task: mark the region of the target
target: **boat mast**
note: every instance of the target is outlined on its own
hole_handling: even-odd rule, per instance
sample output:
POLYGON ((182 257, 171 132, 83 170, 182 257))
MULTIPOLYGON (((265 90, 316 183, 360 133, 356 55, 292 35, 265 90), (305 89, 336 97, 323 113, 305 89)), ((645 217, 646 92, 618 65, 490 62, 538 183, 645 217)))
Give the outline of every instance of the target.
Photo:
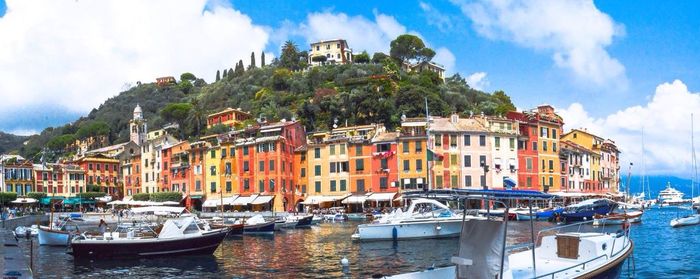
MULTIPOLYGON (((641 141, 642 165, 642 173, 641 178, 640 180, 642 193, 645 194, 645 200, 652 197, 650 191, 648 192, 649 196, 647 199, 645 192, 647 190, 645 181, 646 179, 646 170, 645 155, 644 134, 644 127, 642 127, 641 141)), ((631 186, 628 180, 628 187, 631 186)))
POLYGON ((427 187, 427 191, 431 190, 431 167, 430 169, 431 162, 429 145, 430 139, 430 119, 428 106, 427 97, 424 98, 425 102, 426 122, 426 159, 427 187))
POLYGON ((691 146, 692 164, 693 170, 691 173, 691 202, 694 197, 694 184, 697 179, 697 175, 696 160, 694 145, 694 125, 693 121, 694 121, 693 113, 691 113, 691 146))

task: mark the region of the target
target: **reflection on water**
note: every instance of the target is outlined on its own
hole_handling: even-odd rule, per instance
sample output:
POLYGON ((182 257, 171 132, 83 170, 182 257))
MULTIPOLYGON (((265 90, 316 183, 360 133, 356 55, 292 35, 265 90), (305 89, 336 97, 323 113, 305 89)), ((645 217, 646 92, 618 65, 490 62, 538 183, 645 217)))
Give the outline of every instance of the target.
MULTIPOLYGON (((116 261, 74 262, 72 256, 65 254, 66 249, 58 247, 37 247, 36 273, 38 278, 61 278, 70 277, 93 278, 254 278, 366 278, 376 274, 387 275, 419 270, 429 267, 450 265, 449 258, 458 252, 458 238, 398 241, 354 242, 349 239, 358 223, 348 222, 344 223, 325 223, 311 228, 278 232, 274 235, 249 235, 229 237, 211 256, 192 256, 157 259, 122 260, 116 261), (345 275, 339 262, 345 256, 350 262, 350 273, 345 275)), ((697 240, 700 233, 700 226, 672 229, 667 223, 679 213, 672 209, 654 209, 646 212, 642 224, 632 226, 637 278, 686 278, 700 276, 700 253, 696 253, 700 245, 697 240)), ((509 222, 508 244, 530 241, 530 222, 509 222)), ((553 225, 546 222, 535 222, 535 231, 553 225)), ((619 226, 610 226, 604 230, 615 232, 619 226)), ((627 277, 628 272, 626 264, 622 276, 627 277)), ((578 226, 573 226, 568 230, 578 230, 578 226)))

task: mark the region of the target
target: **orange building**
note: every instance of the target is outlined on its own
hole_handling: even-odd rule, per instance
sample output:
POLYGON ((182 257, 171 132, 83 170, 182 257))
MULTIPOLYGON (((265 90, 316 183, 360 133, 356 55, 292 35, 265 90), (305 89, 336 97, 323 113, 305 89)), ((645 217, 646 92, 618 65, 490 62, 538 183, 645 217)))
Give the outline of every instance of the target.
POLYGON ((400 133, 394 132, 385 132, 377 134, 372 140, 372 155, 371 170, 373 174, 372 177, 372 184, 370 188, 370 192, 398 192, 398 176, 397 151, 397 139, 400 133))
POLYGON ((96 154, 80 158, 74 162, 76 164, 85 171, 88 186, 97 186, 101 189, 99 190, 112 195, 118 194, 120 180, 120 176, 119 172, 120 164, 119 160, 108 157, 100 154, 96 154))
POLYGON ((223 125, 232 128, 237 124, 245 120, 251 119, 252 117, 250 114, 239 109, 228 108, 224 110, 207 116, 207 129, 217 125, 223 125))
POLYGON ((401 124, 401 130, 399 134, 397 150, 398 170, 399 185, 401 190, 409 190, 424 189, 428 183, 427 176, 427 135, 426 131, 427 123, 425 118, 413 118, 405 119, 401 124))
POLYGON ((190 165, 188 186, 186 189, 186 206, 201 210, 205 192, 206 176, 204 172, 207 169, 205 155, 209 148, 209 143, 202 141, 199 141, 190 143, 189 157, 190 161, 190 165))
POLYGON ((188 185, 191 185, 190 178, 191 171, 189 157, 190 159, 190 144, 186 140, 171 147, 169 152, 170 158, 169 170, 170 172, 170 191, 175 192, 182 192, 184 197, 187 193, 188 185))

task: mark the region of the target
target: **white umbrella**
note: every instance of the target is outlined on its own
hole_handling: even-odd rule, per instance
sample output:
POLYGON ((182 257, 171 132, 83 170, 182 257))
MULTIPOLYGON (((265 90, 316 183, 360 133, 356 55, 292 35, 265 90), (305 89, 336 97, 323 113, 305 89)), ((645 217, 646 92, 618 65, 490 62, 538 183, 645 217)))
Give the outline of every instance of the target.
POLYGON ((23 204, 36 203, 37 201, 37 200, 32 198, 18 198, 15 200, 10 202, 13 203, 23 204))
POLYGON ((117 201, 112 201, 107 203, 107 205, 123 205, 127 203, 120 200, 115 200, 117 201))
POLYGON ((166 201, 161 203, 164 205, 177 205, 181 204, 179 202, 171 201, 166 201))

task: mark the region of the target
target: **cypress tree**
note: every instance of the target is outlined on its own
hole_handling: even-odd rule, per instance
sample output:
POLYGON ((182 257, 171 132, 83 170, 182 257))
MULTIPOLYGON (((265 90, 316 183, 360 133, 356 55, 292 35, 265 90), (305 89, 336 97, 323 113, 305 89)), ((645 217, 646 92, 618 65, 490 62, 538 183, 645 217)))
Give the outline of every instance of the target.
POLYGON ((226 78, 227 78, 228 74, 228 72, 225 68, 223 71, 223 76, 221 77, 226 78))
POLYGON ((229 68, 228 72, 228 76, 229 80, 233 79, 234 77, 234 70, 231 68, 229 68))
POLYGON ((264 67, 265 65, 265 55, 264 50, 261 55, 261 67, 264 67))
POLYGON ((249 67, 249 69, 252 69, 256 67, 255 58, 254 52, 252 52, 251 55, 251 61, 249 67))
POLYGON ((219 81, 221 79, 220 75, 220 71, 218 70, 217 69, 216 76, 216 81, 219 81))

